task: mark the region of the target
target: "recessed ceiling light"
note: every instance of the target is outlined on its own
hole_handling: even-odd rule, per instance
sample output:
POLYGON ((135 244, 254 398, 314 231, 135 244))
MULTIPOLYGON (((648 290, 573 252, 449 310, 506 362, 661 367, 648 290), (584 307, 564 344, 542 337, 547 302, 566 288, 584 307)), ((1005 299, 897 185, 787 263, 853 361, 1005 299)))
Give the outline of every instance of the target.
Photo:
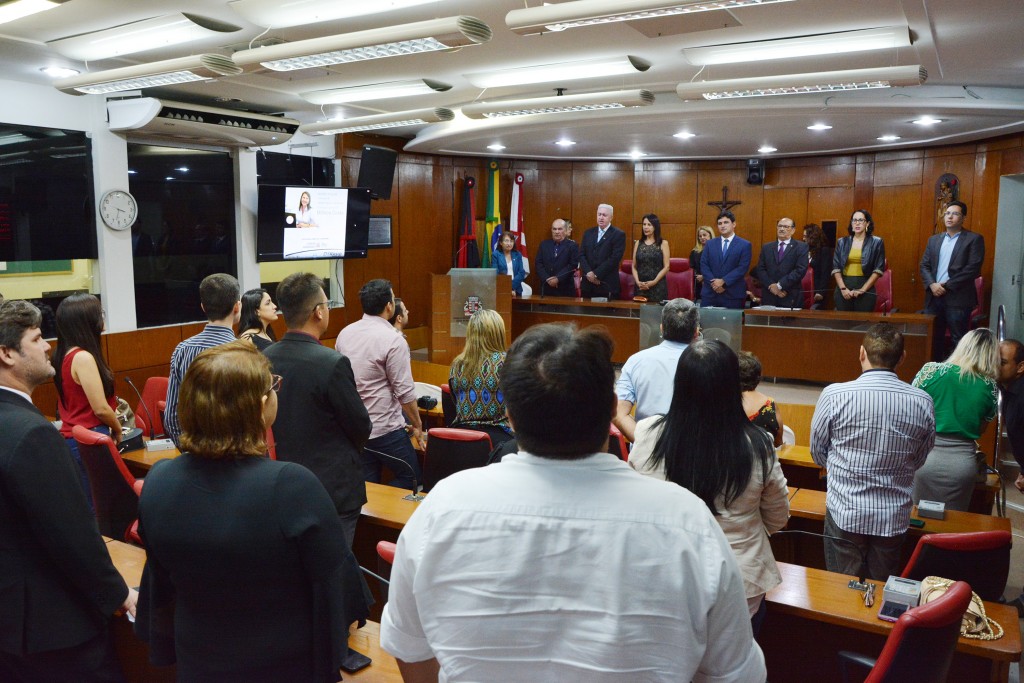
POLYGON ((764 145, 758 149, 758 152, 764 154, 772 153, 777 151, 777 148, 768 145, 764 145))
POLYGON ((635 150, 630 152, 629 157, 635 160, 642 158, 647 156, 647 154, 637 150, 635 150))
POLYGON ((901 137, 896 135, 884 135, 877 138, 877 140, 882 141, 889 142, 901 139, 901 137))
POLYGON ((487 149, 495 151, 497 151, 503 150, 507 147, 503 145, 495 143, 487 146, 487 149))
POLYGON ((556 142, 557 146, 568 147, 575 145, 576 143, 575 141, 567 139, 561 139, 556 142))
POLYGON ((166 176, 168 177, 165 177, 165 181, 171 181, 175 180, 175 178, 170 176, 166 176))
POLYGON ((129 171, 128 169, 128 174, 132 175, 137 174, 137 171, 132 169, 130 169, 129 171))
POLYGON ((64 78, 80 74, 80 71, 71 68, 51 66, 52 67, 46 67, 39 69, 47 75, 54 78, 64 78))
POLYGON ((187 166, 183 166, 175 169, 176 170, 183 173, 187 173, 189 172, 189 168, 187 166))
POLYGON ((815 123, 815 124, 808 126, 807 125, 807 129, 817 131, 828 130, 832 129, 832 126, 827 124, 821 123, 815 123))
POLYGON ((935 118, 928 116, 924 116, 921 118, 913 121, 914 124, 919 125, 926 126, 931 125, 942 122, 944 120, 935 118))
POLYGON ((680 139, 687 139, 692 138, 696 136, 696 134, 686 131, 677 133, 672 136, 680 139))

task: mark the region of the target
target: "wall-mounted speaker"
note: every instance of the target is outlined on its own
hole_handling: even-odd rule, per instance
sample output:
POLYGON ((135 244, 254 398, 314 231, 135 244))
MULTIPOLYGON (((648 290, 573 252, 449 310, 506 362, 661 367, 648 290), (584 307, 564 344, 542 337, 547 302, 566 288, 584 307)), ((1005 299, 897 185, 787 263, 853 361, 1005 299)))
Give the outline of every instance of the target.
POLYGON ((390 199, 392 188, 397 157, 397 152, 387 148, 370 145, 363 145, 360 166, 356 187, 369 188, 373 199, 390 199))
POLYGON ((753 185, 760 185, 764 183, 765 167, 764 159, 747 159, 747 183, 753 185))

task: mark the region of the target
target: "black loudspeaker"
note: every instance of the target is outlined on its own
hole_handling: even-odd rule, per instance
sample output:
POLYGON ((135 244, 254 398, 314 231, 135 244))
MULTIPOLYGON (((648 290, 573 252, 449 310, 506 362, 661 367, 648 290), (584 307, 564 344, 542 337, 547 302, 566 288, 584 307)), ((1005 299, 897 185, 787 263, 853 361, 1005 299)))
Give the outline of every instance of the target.
POLYGON ((397 152, 391 149, 369 145, 363 145, 357 187, 364 188, 370 188, 372 199, 390 199, 397 157, 397 152))
POLYGON ((753 185, 760 185, 764 183, 765 168, 764 159, 747 159, 747 183, 753 185))

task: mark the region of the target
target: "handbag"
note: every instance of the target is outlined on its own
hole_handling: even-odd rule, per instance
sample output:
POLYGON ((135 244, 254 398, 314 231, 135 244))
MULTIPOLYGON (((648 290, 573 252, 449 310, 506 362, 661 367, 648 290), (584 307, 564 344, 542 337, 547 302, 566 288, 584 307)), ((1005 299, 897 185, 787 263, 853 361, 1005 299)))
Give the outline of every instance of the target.
MULTIPOLYGON (((1001 638, 1004 632, 1002 627, 995 621, 987 617, 983 603, 979 596, 972 591, 971 599, 962 620, 960 633, 962 637, 981 640, 995 640, 1001 638)), ((938 598, 945 593, 955 581, 935 576, 927 576, 922 582, 920 604, 926 604, 938 598)))
POLYGON ((122 428, 122 433, 136 428, 135 416, 127 401, 117 396, 116 400, 115 415, 122 428))

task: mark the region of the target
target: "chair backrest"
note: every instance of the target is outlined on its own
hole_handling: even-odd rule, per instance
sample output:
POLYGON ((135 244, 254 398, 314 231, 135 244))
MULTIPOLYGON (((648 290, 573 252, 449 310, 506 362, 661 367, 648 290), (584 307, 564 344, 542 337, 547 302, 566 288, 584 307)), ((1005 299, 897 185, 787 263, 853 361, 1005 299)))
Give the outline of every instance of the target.
POLYGON ((627 273, 620 269, 617 274, 619 280, 620 292, 619 299, 626 300, 631 300, 634 296, 634 281, 631 273, 627 273))
POLYGON ((267 427, 265 437, 267 445, 267 455, 270 460, 277 460, 276 451, 276 441, 271 427, 267 427))
POLYGON ((489 435, 484 432, 469 429, 447 428, 433 428, 428 431, 427 449, 423 465, 423 490, 428 491, 440 480, 461 470, 485 466, 493 446, 489 435))
POLYGON ((977 302, 975 306, 972 310, 969 318, 971 329, 977 328, 985 315, 983 311, 984 299, 984 277, 979 275, 974 282, 976 292, 977 302))
POLYGON ((631 259, 625 259, 620 262, 620 271, 628 274, 632 275, 633 271, 631 259))
POLYGON ((931 575, 967 582, 983 600, 994 601, 1001 597, 1007 582, 1010 565, 1012 534, 1004 530, 977 532, 937 534, 929 534, 922 536, 902 573, 903 577, 919 581, 931 575))
POLYGON ((804 276, 801 281, 801 286, 804 302, 803 304, 805 309, 811 309, 814 304, 814 272, 813 268, 809 266, 804 276))
POLYGON ((688 299, 692 301, 694 298, 694 274, 693 270, 689 268, 689 260, 672 258, 670 261, 670 271, 666 274, 667 288, 667 295, 669 299, 682 298, 688 299), (676 264, 677 261, 685 262, 685 266, 682 264, 676 264))
POLYGON ((888 313, 892 311, 893 305, 892 272, 888 267, 880 278, 876 280, 874 288, 876 293, 876 300, 874 312, 879 313, 888 313))
POLYGON ((959 635, 962 617, 971 599, 971 587, 962 581, 954 583, 943 596, 927 604, 907 610, 897 621, 886 641, 885 645, 865 683, 930 683, 946 680, 959 635))
POLYGON ((89 478, 97 522, 101 533, 117 540, 126 540, 131 526, 138 516, 138 496, 136 479, 128 470, 110 436, 88 430, 77 424, 72 431, 72 436, 78 444, 80 454, 89 478))
POLYGON ((449 384, 445 384, 441 386, 441 402, 444 419, 446 426, 454 424, 457 417, 457 406, 449 384))
POLYGON ((581 297, 581 286, 582 276, 581 272, 579 268, 575 268, 573 275, 576 297, 579 298, 581 297))
POLYGON ((611 424, 609 434, 609 452, 624 461, 628 461, 628 448, 626 440, 624 436, 618 428, 613 424, 611 424))
POLYGON ((670 257, 670 272, 677 272, 681 273, 691 269, 689 258, 679 257, 670 257))
POLYGON ((142 390, 142 399, 135 409, 136 422, 138 427, 142 429, 145 435, 152 438, 159 438, 164 436, 164 430, 162 418, 162 411, 158 408, 158 403, 166 400, 169 378, 156 376, 148 378, 142 390), (149 421, 151 415, 153 423, 151 432, 149 421))
POLYGON ((760 282, 753 276, 748 274, 745 278, 747 291, 751 293, 755 298, 760 299, 762 298, 762 287, 760 282))
POLYGON ((381 604, 386 603, 388 599, 388 591, 389 585, 385 582, 390 582, 392 567, 396 550, 396 544, 392 542, 383 540, 378 542, 376 548, 378 556, 377 569, 377 575, 385 580, 379 582, 379 588, 381 596, 381 604))

